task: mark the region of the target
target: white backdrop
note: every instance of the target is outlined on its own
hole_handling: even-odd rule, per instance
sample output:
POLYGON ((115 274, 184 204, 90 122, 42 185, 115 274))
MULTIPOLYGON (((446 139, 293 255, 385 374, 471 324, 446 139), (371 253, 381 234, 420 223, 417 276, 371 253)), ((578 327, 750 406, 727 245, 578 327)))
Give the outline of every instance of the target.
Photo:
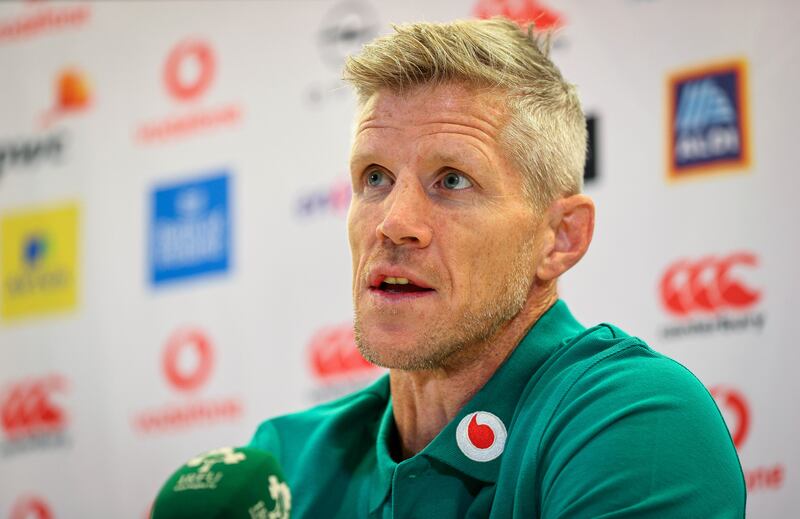
POLYGON ((560 28, 551 54, 568 79, 576 84, 595 128, 595 176, 585 188, 599 206, 595 242, 582 263, 563 278, 561 294, 584 324, 611 321, 690 367, 714 393, 735 437, 748 482, 749 517, 800 517, 797 382, 798 351, 789 332, 797 293, 796 124, 800 117, 795 88, 800 80, 800 6, 791 1, 533 0, 457 1, 290 0, 262 2, 3 3, 0 7, 0 456, 0 518, 144 517, 161 482, 185 459, 211 447, 246 443, 261 420, 346 393, 381 373, 361 360, 352 345, 349 253, 344 232, 348 197, 347 158, 354 99, 338 80, 343 58, 395 23, 504 14, 560 28))

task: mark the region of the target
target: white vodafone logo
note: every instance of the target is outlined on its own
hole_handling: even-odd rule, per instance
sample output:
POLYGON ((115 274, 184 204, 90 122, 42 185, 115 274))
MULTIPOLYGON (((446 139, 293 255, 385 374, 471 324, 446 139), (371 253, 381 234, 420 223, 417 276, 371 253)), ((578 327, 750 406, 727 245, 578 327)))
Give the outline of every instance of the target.
POLYGON ((478 411, 465 416, 458 425, 456 432, 456 438, 459 448, 469 459, 479 462, 487 462, 495 459, 501 455, 504 450, 507 436, 507 432, 504 424, 496 415, 483 411, 478 411))

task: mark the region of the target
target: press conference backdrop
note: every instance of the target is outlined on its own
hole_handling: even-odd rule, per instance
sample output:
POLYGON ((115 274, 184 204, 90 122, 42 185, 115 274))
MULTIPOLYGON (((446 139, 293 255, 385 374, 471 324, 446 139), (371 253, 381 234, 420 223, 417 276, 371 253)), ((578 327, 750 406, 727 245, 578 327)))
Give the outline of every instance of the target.
POLYGON ((360 358, 353 344, 349 253, 344 226, 350 194, 347 161, 355 98, 339 79, 344 58, 395 23, 503 16, 557 30, 551 56, 580 91, 587 115, 591 146, 585 189, 598 203, 596 237, 586 258, 562 279, 561 294, 584 324, 612 321, 693 369, 716 398, 736 443, 747 479, 749 517, 800 517, 800 475, 798 351, 791 328, 797 319, 797 126, 800 116, 796 87, 800 80, 800 7, 792 1, 563 0, 463 0, 459 1, 289 0, 257 2, 2 3, 0 16, 0 518, 145 517, 160 485, 183 461, 210 448, 246 443, 261 419, 307 407, 358 388, 383 373, 360 358))

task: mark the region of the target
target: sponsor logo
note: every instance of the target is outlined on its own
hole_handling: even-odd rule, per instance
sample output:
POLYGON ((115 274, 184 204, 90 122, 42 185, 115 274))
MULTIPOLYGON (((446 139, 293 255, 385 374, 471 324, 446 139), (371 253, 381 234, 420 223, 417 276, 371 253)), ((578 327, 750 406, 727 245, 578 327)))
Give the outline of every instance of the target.
POLYGON ((465 456, 474 461, 481 462, 487 462, 495 459, 501 455, 505 447, 507 436, 506 428, 502 421, 494 414, 483 411, 478 411, 467 415, 460 421, 456 431, 456 440, 459 448, 465 456))
POLYGON ((322 328, 313 335, 307 348, 309 368, 317 384, 312 394, 312 401, 319 402, 329 400, 349 393, 362 388, 382 374, 383 370, 368 362, 359 352, 355 342, 352 322, 322 328))
POLYGON ((326 13, 317 35, 317 41, 322 61, 338 73, 347 57, 358 53, 363 45, 369 42, 377 36, 378 28, 377 13, 371 4, 359 1, 345 1, 335 5, 326 13))
POLYGON ((78 208, 76 204, 71 203, 51 208, 9 214, 0 219, 0 236, 2 240, 2 261, 0 269, 0 279, 2 298, 0 309, 3 319, 8 320, 74 309, 77 303, 77 254, 78 208))
POLYGON ((166 93, 174 101, 180 104, 179 111, 165 118, 142 124, 136 129, 134 138, 138 143, 147 144, 185 137, 216 128, 233 126, 241 122, 242 112, 238 103, 227 103, 211 107, 202 107, 202 102, 211 89, 217 74, 217 58, 209 42, 198 39, 187 39, 176 44, 170 51, 163 66, 162 78, 166 93))
MULTIPOLYGON (((37 135, 9 139, 0 143, 0 179, 7 171, 30 169, 45 163, 56 164, 61 161, 67 140, 65 130, 56 130, 37 135)), ((46 129, 62 116, 71 115, 83 112, 91 106, 91 89, 86 75, 78 69, 70 68, 57 73, 55 84, 55 94, 52 106, 42 115, 39 122, 41 129, 46 129)))
POLYGON ((210 451, 191 459, 185 465, 190 469, 198 469, 194 472, 183 473, 173 487, 173 492, 181 492, 189 490, 215 490, 224 476, 223 472, 217 472, 212 470, 213 466, 220 463, 227 465, 235 465, 246 459, 245 453, 237 452, 231 446, 210 451))
POLYGON ((59 117, 83 112, 89 108, 91 104, 92 94, 89 80, 85 73, 78 69, 74 68, 70 68, 61 71, 58 75, 55 84, 55 97, 54 106, 43 115, 42 122, 43 127, 50 126, 59 117))
POLYGON ((598 117, 595 115, 588 115, 586 119, 587 131, 587 152, 584 170, 584 174, 583 179, 585 184, 589 184, 595 182, 598 177, 598 169, 597 165, 598 159, 598 138, 597 134, 598 130, 598 117))
POLYGON ((752 286, 742 277, 758 267, 758 257, 752 253, 743 251, 732 253, 723 257, 709 256, 695 260, 680 259, 668 266, 660 282, 660 300, 666 312, 681 320, 679 324, 667 326, 662 333, 667 338, 716 332, 734 332, 752 329, 760 331, 765 325, 765 315, 755 310, 762 297, 762 292, 752 286))
POLYGON ((174 389, 181 391, 192 391, 204 385, 210 375, 213 364, 213 352, 209 340, 202 332, 192 329, 178 331, 171 337, 164 352, 163 365, 165 377, 174 389), (181 362, 187 355, 191 355, 194 361, 188 368, 181 362))
POLYGON ((751 151, 749 138, 747 96, 747 69, 744 59, 679 72, 668 78, 668 176, 673 179, 682 178, 696 174, 732 169, 745 169, 749 167, 751 151))
POLYGON ((198 328, 189 327, 177 330, 167 339, 162 358, 162 372, 167 385, 182 398, 180 403, 171 403, 159 408, 138 413, 133 417, 132 424, 135 431, 145 434, 166 432, 185 429, 195 426, 206 426, 211 424, 238 421, 243 413, 243 403, 239 397, 202 398, 203 389, 208 383, 211 377, 215 362, 213 343, 205 332, 198 328))
POLYGON ((0 142, 0 178, 9 170, 35 167, 44 162, 58 163, 62 157, 62 153, 65 147, 66 137, 63 132, 54 132, 38 137, 29 137, 0 142))
MULTIPOLYGON (((741 455, 745 445, 750 436, 751 428, 751 407, 743 393, 732 387, 718 386, 710 388, 711 394, 716 401, 730 432, 734 444, 741 455)), ((748 493, 767 490, 777 490, 783 486, 786 475, 786 467, 781 463, 767 466, 745 467, 744 474, 748 493)))
POLYGON ((54 515, 46 501, 39 497, 33 496, 26 496, 17 500, 11 511, 10 519, 53 519, 54 515))
POLYGON ((41 449, 65 446, 69 443, 67 435, 67 417, 63 408, 55 402, 55 396, 67 392, 67 383, 65 377, 55 374, 44 377, 15 383, 7 387, 0 397, 0 423, 4 438, 0 445, 0 451, 4 457, 41 449))
POLYGON ((537 30, 554 30, 562 28, 566 21, 562 14, 548 7, 538 0, 479 0, 473 11, 473 15, 480 19, 487 19, 498 16, 504 17, 514 21, 525 29, 532 23, 537 30))
POLYGON ((307 102, 312 106, 321 106, 330 101, 347 99, 351 90, 342 87, 339 75, 346 58, 359 52, 362 46, 378 36, 379 24, 376 10, 369 2, 353 0, 336 3, 324 16, 317 33, 317 44, 321 61, 329 67, 332 73, 331 77, 315 81, 306 88, 305 95, 307 102))
POLYGON ((214 77, 215 71, 215 57, 211 48, 206 42, 189 40, 180 43, 171 51, 165 63, 163 76, 166 89, 173 98, 179 101, 192 101, 207 91, 214 77))
POLYGON ((341 179, 336 181, 329 186, 323 188, 308 192, 299 197, 296 204, 296 213, 299 218, 309 218, 321 214, 325 215, 332 214, 339 216, 345 215, 349 207, 352 195, 351 185, 349 179, 341 179))
POLYGON ((150 277, 153 285, 214 273, 226 273, 229 269, 232 234, 229 207, 229 175, 227 171, 221 170, 199 179, 157 188, 152 193, 151 205, 152 209, 149 241, 150 277))
POLYGON ((55 4, 51 6, 46 4, 32 2, 28 2, 26 12, 14 18, 0 20, 0 44, 8 41, 19 40, 62 29, 79 27, 87 23, 91 15, 91 9, 89 5, 55 4))

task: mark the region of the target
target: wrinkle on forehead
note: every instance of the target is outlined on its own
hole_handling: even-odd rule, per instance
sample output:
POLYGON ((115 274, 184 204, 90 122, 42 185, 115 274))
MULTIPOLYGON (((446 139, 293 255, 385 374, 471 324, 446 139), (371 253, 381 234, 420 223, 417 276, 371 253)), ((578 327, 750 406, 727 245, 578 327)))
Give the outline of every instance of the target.
POLYGON ((505 106, 502 99, 496 92, 471 89, 458 84, 447 84, 435 86, 421 86, 408 93, 400 94, 382 90, 368 99, 362 108, 356 129, 356 137, 366 130, 375 129, 410 130, 421 136, 446 131, 474 136, 481 140, 497 141, 502 127, 507 117, 505 106))

